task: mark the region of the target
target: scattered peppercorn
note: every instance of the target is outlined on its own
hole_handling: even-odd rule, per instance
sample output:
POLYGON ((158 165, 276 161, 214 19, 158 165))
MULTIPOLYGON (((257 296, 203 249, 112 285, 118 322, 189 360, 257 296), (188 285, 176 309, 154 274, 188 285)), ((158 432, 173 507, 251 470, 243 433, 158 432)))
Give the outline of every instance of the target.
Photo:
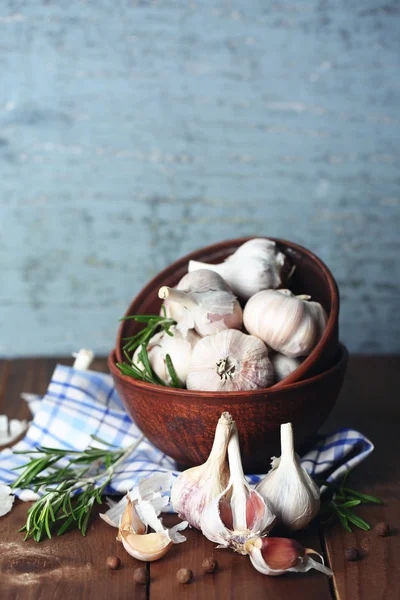
POLYGON ((355 547, 351 547, 346 549, 344 554, 347 561, 356 561, 359 557, 359 552, 357 548, 355 547))
POLYGON ((375 527, 375 531, 378 536, 385 537, 389 536, 391 532, 389 524, 384 522, 379 522, 375 527))
POLYGON ((107 559, 107 565, 109 569, 115 570, 119 569, 119 568, 121 564, 120 558, 116 556, 109 556, 107 559))
POLYGON ((190 583, 193 577, 193 573, 192 570, 186 568, 182 568, 177 571, 177 575, 176 575, 179 582, 185 584, 190 583))
POLYGON ((150 576, 149 578, 149 573, 145 567, 140 567, 142 568, 137 568, 134 572, 134 581, 139 584, 144 585, 145 585, 149 582, 150 576))
POLYGON ((211 574, 215 573, 218 568, 218 563, 216 559, 214 557, 210 556, 210 557, 205 558, 202 563, 202 567, 205 573, 210 574, 211 574))

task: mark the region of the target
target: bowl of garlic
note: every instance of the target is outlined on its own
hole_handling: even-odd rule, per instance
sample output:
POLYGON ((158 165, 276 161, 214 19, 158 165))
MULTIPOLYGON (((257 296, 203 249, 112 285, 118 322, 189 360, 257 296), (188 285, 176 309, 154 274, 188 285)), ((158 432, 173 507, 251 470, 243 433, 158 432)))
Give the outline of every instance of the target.
POLYGON ((109 364, 118 391, 128 411, 148 438, 168 455, 187 466, 203 462, 210 451, 212 424, 216 414, 224 410, 233 413, 244 443, 243 458, 245 469, 253 472, 267 468, 269 457, 276 450, 280 424, 289 421, 296 425, 298 447, 317 431, 329 413, 340 390, 347 363, 347 350, 338 343, 339 294, 335 280, 326 265, 307 249, 285 240, 261 238, 241 238, 209 246, 182 258, 165 269, 146 285, 130 305, 119 329, 116 348, 110 355, 109 364))

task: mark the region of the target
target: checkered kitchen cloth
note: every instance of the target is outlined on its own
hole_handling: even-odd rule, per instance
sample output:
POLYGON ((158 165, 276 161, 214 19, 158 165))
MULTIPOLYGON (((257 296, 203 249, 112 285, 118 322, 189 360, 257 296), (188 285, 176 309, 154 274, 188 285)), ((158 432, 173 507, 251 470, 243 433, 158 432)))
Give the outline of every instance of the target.
MULTIPOLYGON (((82 371, 69 367, 58 365, 55 370, 47 392, 43 399, 33 396, 29 403, 33 418, 25 437, 11 449, 0 451, 0 483, 11 484, 19 472, 12 469, 27 463, 27 454, 14 454, 12 450, 29 451, 40 445, 82 451, 89 445, 101 445, 93 441, 92 435, 118 447, 126 447, 140 440, 133 454, 117 469, 109 486, 104 491, 108 494, 123 494, 137 485, 140 479, 152 473, 170 471, 175 477, 178 473, 175 462, 150 443, 128 416, 115 390, 111 376, 93 371, 82 371)), ((312 448, 301 459, 303 467, 314 477, 321 477, 330 481, 338 480, 347 471, 363 461, 375 447, 366 437, 353 429, 343 428, 330 435, 318 438, 312 448)), ((16 490, 15 494, 23 499, 33 499, 31 492, 16 490)), ((250 475, 247 480, 253 484, 257 483, 264 475, 250 475)))

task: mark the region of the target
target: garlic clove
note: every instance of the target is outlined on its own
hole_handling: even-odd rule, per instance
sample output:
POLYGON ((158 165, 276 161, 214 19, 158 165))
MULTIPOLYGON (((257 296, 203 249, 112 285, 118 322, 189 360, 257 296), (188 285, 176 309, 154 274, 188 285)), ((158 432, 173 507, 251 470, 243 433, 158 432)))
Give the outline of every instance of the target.
POLYGON ((279 288, 289 277, 291 268, 287 256, 278 250, 275 243, 271 240, 260 238, 255 238, 244 243, 230 256, 222 263, 217 265, 193 261, 189 261, 189 273, 202 269, 209 269, 222 276, 237 296, 247 299, 259 291, 270 288, 279 288))
POLYGON ((200 517, 205 506, 226 488, 229 478, 229 469, 226 458, 227 448, 232 427, 232 418, 229 413, 223 412, 219 420, 216 429, 213 445, 207 461, 202 465, 188 469, 178 476, 171 489, 171 504, 180 517, 186 519, 193 527, 200 528, 200 517))
POLYGON ((137 512, 137 506, 138 502, 137 500, 131 501, 128 496, 126 506, 121 518, 119 526, 119 533, 121 536, 121 532, 142 535, 147 532, 147 525, 143 523, 139 516, 137 512))
POLYGON ((291 423, 281 424, 281 456, 279 460, 274 460, 272 469, 261 482, 257 485, 256 489, 264 499, 268 499, 271 504, 279 522, 290 530, 298 530, 304 528, 318 513, 320 506, 320 490, 300 464, 300 459, 294 451, 293 429, 291 423))
POLYGON ((217 547, 229 547, 241 554, 247 554, 245 547, 245 542, 252 537, 268 532, 273 526, 275 522, 275 517, 268 502, 255 490, 251 488, 245 479, 241 461, 238 434, 235 424, 234 425, 228 447, 229 464, 231 473, 230 480, 227 487, 205 507, 201 515, 200 521, 202 533, 210 540, 220 545, 217 547))
POLYGON ((124 531, 121 534, 120 542, 121 541, 125 550, 133 557, 139 560, 151 562, 162 558, 168 551, 171 547, 173 543, 169 536, 167 531, 163 533, 150 533, 143 535, 138 535, 133 533, 129 533, 124 531))
POLYGON ((288 290, 264 290, 251 297, 245 307, 243 316, 245 328, 249 333, 258 337, 274 350, 289 357, 295 358, 308 355, 318 343, 325 329, 327 321, 327 316, 323 308, 319 303, 310 301, 308 296, 295 296, 288 290))
POLYGON ((254 567, 260 572, 266 575, 275 576, 283 574, 287 572, 305 572, 311 569, 315 569, 329 576, 333 575, 332 571, 324 565, 322 556, 312 549, 305 549, 295 540, 284 538, 258 537, 248 540, 245 544, 245 548, 254 567), (311 554, 318 556, 322 562, 318 562, 311 558, 311 554))
POLYGON ((299 367, 302 363, 304 359, 298 358, 292 358, 276 352, 272 352, 269 356, 274 369, 275 377, 275 381, 277 382, 281 381, 287 377, 299 367))
MULTIPOLYGON (((166 356, 169 355, 176 373, 181 385, 185 385, 188 372, 191 360, 192 349, 201 338, 194 330, 188 330, 184 336, 176 326, 172 326, 169 332, 173 335, 168 335, 164 330, 154 335, 150 340, 147 346, 148 357, 151 367, 157 376, 170 386, 173 383, 166 364, 166 356)), ((141 345, 136 350, 133 356, 133 363, 142 369, 143 367, 139 357, 141 345)))
POLYGON ((159 291, 159 297, 170 302, 179 304, 185 309, 185 313, 178 321, 177 328, 184 333, 193 326, 201 336, 210 335, 225 329, 240 329, 242 325, 242 310, 238 301, 223 279, 217 274, 208 270, 201 270, 186 274, 175 289, 164 285, 159 291))
POLYGON ((197 343, 193 351, 186 382, 188 389, 202 391, 238 391, 260 389, 272 385, 274 378, 274 371, 268 356, 268 350, 264 343, 254 336, 247 335, 237 330, 225 330, 214 335, 205 337, 197 343))

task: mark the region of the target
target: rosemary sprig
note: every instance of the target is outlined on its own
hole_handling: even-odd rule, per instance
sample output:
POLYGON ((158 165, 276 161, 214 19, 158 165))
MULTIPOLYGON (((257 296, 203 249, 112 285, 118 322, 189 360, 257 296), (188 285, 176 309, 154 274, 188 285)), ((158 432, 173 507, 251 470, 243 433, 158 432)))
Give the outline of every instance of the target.
MULTIPOLYGON (((159 385, 168 386, 168 384, 161 380, 153 370, 150 364, 147 351, 147 346, 150 340, 157 331, 161 329, 165 331, 167 335, 174 336, 170 329, 176 322, 175 320, 166 316, 165 308, 163 305, 163 316, 147 315, 136 315, 125 317, 120 320, 135 320, 136 322, 145 324, 145 327, 133 336, 124 338, 125 343, 123 349, 126 361, 117 365, 123 375, 129 376, 142 381, 159 385), (133 362, 132 358, 135 351, 140 347, 138 357, 143 369, 133 362)), ((171 358, 168 354, 166 360, 166 366, 172 382, 172 387, 178 388, 182 388, 182 384, 177 376, 171 358)))
POLYGON ((102 496, 116 469, 134 450, 144 437, 142 435, 135 443, 124 449, 116 448, 106 443, 93 435, 93 439, 109 447, 101 448, 89 446, 85 451, 75 451, 44 447, 38 447, 29 452, 23 451, 13 453, 31 455, 28 463, 14 470, 24 470, 11 486, 13 488, 29 488, 37 492, 41 490, 46 493, 29 508, 26 524, 19 530, 26 532, 25 539, 32 537, 37 543, 45 537, 51 538, 55 530, 59 536, 72 527, 78 527, 83 535, 86 535, 90 515, 95 502, 102 504, 102 496), (58 464, 59 460, 68 458, 67 465, 58 464), (96 487, 101 480, 101 485, 96 487))
POLYGON ((322 485, 333 491, 333 497, 321 506, 320 514, 329 514, 327 521, 336 516, 341 524, 347 531, 352 532, 351 525, 354 525, 360 529, 368 532, 371 528, 369 523, 357 515, 352 509, 361 504, 382 504, 382 500, 376 497, 370 495, 364 494, 346 486, 345 485, 349 472, 347 472, 344 477, 340 485, 322 480, 317 480, 316 483, 321 486, 322 485))

